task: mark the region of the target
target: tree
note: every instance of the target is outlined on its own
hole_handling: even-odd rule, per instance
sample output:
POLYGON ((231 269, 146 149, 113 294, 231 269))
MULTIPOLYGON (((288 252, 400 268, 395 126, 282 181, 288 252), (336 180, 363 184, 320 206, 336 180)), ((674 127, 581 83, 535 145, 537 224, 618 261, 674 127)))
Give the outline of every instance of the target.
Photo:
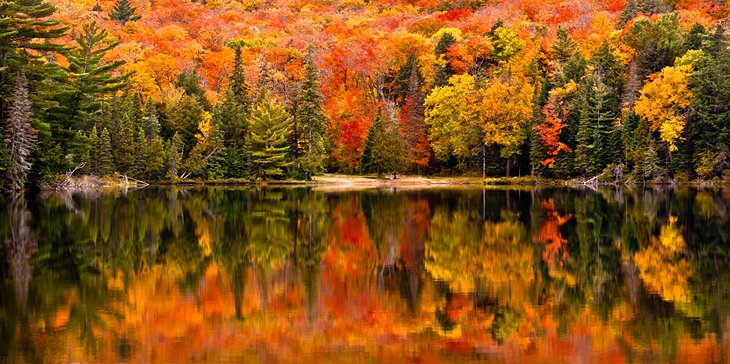
POLYGON ((178 133, 175 133, 169 142, 166 154, 167 158, 166 163, 166 168, 167 178, 175 180, 175 179, 179 178, 178 173, 182 162, 183 150, 183 143, 181 138, 178 133))
POLYGON ((110 174, 114 171, 113 157, 110 134, 107 128, 104 128, 101 133, 99 138, 99 142, 97 148, 96 156, 97 162, 97 172, 99 176, 106 176, 110 174))
POLYGON ((604 83, 600 75, 594 72, 589 75, 584 88, 579 128, 576 141, 575 160, 576 166, 580 174, 595 174, 601 172, 614 158, 615 154, 612 145, 612 124, 617 117, 611 106, 611 92, 608 86, 604 83))
POLYGON ((15 78, 16 82, 14 90, 14 96, 9 109, 9 117, 7 123, 4 142, 7 144, 10 157, 10 164, 6 173, 6 181, 8 189, 13 190, 23 190, 27 181, 27 175, 32 165, 30 161, 30 156, 35 147, 37 139, 37 133, 30 122, 33 115, 32 106, 29 98, 27 81, 24 72, 20 70, 15 78))
POLYGON ((251 117, 251 133, 250 138, 251 162, 256 176, 265 181, 271 178, 275 179, 284 177, 284 168, 290 166, 291 162, 287 161, 287 154, 290 147, 287 142, 287 137, 290 127, 291 117, 281 103, 264 91, 253 110, 251 117))
POLYGON ((365 142, 362 155, 360 159, 360 171, 363 173, 371 173, 377 170, 378 174, 381 174, 377 167, 374 156, 374 152, 376 147, 376 142, 379 135, 383 133, 382 109, 379 109, 378 112, 369 129, 365 142))
POLYGON ((424 101, 425 111, 425 121, 429 128, 429 141, 438 159, 446 161, 453 157, 460 158, 462 163, 475 155, 482 143, 482 131, 475 114, 475 103, 476 105, 474 78, 469 75, 458 75, 451 78, 448 86, 434 88, 424 101))
POLYGON ((451 47, 456 44, 457 40, 455 36, 450 32, 447 31, 442 34, 435 48, 435 52, 438 62, 436 66, 434 82, 435 86, 445 86, 448 84, 450 77, 456 73, 451 63, 451 58, 448 53, 451 47))
POLYGON ((483 120, 484 142, 485 146, 496 145, 501 146, 500 153, 501 157, 507 159, 506 174, 510 176, 510 161, 513 156, 520 153, 522 147, 527 137, 527 127, 531 119, 533 107, 533 93, 531 85, 524 82, 508 83, 495 79, 485 89, 480 92, 481 100, 478 106, 479 114, 483 120))
POLYGON ((691 58, 702 57, 702 51, 689 51, 685 57, 677 60, 677 65, 673 67, 666 67, 641 89, 641 95, 634 108, 636 114, 648 120, 652 131, 659 131, 661 140, 667 143, 671 158, 671 152, 677 150, 677 143, 682 137, 686 122, 686 116, 685 109, 689 107, 693 97, 693 93, 689 86, 688 80, 693 68, 691 58))
POLYGON ((157 180, 161 178, 161 174, 164 168, 165 160, 165 156, 164 143, 161 137, 154 135, 149 145, 145 170, 144 172, 147 178, 153 180, 157 180))
POLYGON ((549 100, 543 109, 545 116, 545 120, 540 124, 533 127, 541 143, 544 147, 548 157, 540 163, 549 168, 553 168, 556 161, 555 157, 562 152, 571 153, 572 149, 561 140, 561 132, 566 127, 565 120, 568 116, 567 108, 564 104, 564 98, 568 95, 575 91, 577 86, 571 82, 563 88, 554 89, 550 93, 549 100))
POLYGON ((130 0, 116 0, 114 5, 108 16, 110 20, 116 20, 119 24, 124 25, 128 22, 137 20, 141 19, 141 15, 135 15, 136 8, 131 6, 130 0))
POLYGON ((301 132, 297 131, 299 138, 297 142, 297 148, 302 149, 297 163, 304 172, 308 180, 315 174, 321 173, 323 169, 324 152, 323 135, 327 119, 322 108, 323 101, 323 97, 320 86, 318 72, 312 56, 312 49, 311 47, 305 60, 304 73, 304 78, 300 92, 298 96, 296 114, 297 123, 301 126, 301 132))
POLYGON ((414 57, 412 62, 407 92, 405 97, 405 101, 400 116, 400 128, 403 139, 407 162, 415 167, 417 173, 421 167, 427 166, 429 160, 428 141, 426 133, 426 125, 424 119, 423 97, 420 90, 418 66, 414 57))
POLYGON ((88 125, 93 114, 100 109, 100 105, 106 95, 119 90, 125 86, 129 74, 114 76, 113 73, 126 62, 120 60, 111 62, 102 61, 108 52, 118 46, 120 41, 109 41, 108 31, 100 28, 94 21, 83 25, 80 33, 72 36, 78 46, 64 53, 69 63, 67 69, 69 78, 67 91, 60 93, 56 96, 61 112, 71 119, 66 123, 75 128, 88 130, 88 125))
POLYGON ((392 108, 386 112, 386 117, 384 121, 383 126, 379 133, 375 137, 375 143, 373 151, 373 159, 378 171, 378 175, 382 171, 390 174, 391 178, 395 178, 396 174, 402 171, 406 161, 403 140, 400 130, 397 123, 397 117, 394 113, 394 105, 388 105, 392 108))
POLYGON ((139 127, 134 140, 134 161, 135 163, 131 173, 134 177, 139 178, 146 178, 145 174, 148 160, 148 142, 143 128, 139 127))

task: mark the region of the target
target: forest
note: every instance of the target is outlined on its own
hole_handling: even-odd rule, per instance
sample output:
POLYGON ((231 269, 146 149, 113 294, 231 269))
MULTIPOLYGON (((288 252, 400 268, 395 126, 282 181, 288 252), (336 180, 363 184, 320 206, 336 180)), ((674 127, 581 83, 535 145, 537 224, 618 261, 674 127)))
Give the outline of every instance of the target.
POLYGON ((0 143, 0 170, 6 190, 53 186, 65 175, 122 176, 148 181, 221 180, 307 180, 322 173, 514 176, 611 181, 623 183, 667 183, 730 180, 730 54, 726 30, 729 7, 724 0, 406 0, 133 0, 6 0, 0 3, 0 122, 4 143, 0 143))

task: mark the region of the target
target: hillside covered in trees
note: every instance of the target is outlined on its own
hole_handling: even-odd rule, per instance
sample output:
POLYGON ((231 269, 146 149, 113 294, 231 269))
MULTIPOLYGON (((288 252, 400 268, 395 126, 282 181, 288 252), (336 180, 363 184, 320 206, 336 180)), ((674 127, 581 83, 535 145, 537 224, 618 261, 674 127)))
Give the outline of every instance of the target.
POLYGON ((0 122, 4 143, 0 143, 0 170, 5 188, 16 190, 55 183, 66 171, 101 176, 120 174, 149 181, 192 179, 306 179, 323 172, 509 176, 530 174, 550 178, 591 178, 640 183, 730 178, 730 55, 727 20, 730 9, 724 0, 473 0, 343 1, 317 0, 11 0, 0 3, 0 122))

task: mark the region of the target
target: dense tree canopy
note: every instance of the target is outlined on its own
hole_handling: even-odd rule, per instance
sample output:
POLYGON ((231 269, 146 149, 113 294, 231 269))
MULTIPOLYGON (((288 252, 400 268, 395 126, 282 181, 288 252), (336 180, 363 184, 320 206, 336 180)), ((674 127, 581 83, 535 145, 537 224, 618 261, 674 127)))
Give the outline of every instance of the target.
MULTIPOLYGON (((20 70, 27 76, 33 128, 37 131, 37 152, 29 154, 28 180, 36 186, 83 164, 82 173, 115 174, 153 180, 172 178, 259 178, 263 144, 254 143, 254 106, 265 93, 291 117, 290 126, 280 130, 288 148, 278 168, 281 178, 305 179, 326 172, 378 172, 369 164, 383 151, 389 172, 510 175, 510 171, 560 178, 600 178, 622 181, 722 178, 728 168, 728 83, 728 41, 722 22, 729 13, 725 3, 637 1, 610 4, 593 0, 580 7, 570 4, 495 1, 450 3, 384 1, 314 2, 303 7, 281 0, 266 3, 230 1, 157 1, 147 4, 133 1, 109 0, 93 4, 82 1, 7 1, 0 9, 0 95, 0 129, 7 133, 14 87, 20 70), (377 115, 380 109, 383 131, 368 137, 377 115), (112 152, 106 150, 105 132, 112 152)), ((0 149, 0 172, 14 167, 6 142, 0 149)))

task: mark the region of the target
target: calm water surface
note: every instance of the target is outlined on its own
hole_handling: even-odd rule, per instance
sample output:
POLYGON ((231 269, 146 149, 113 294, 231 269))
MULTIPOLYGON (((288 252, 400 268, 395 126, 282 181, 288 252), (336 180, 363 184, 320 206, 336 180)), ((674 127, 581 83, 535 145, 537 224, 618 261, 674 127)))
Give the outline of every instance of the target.
POLYGON ((600 190, 538 189, 506 190, 322 191, 303 189, 152 189, 94 196, 3 197, 1 201, 0 236, 4 238, 0 258, 0 362, 341 362, 551 362, 584 363, 656 362, 701 363, 730 362, 730 190, 600 190))

